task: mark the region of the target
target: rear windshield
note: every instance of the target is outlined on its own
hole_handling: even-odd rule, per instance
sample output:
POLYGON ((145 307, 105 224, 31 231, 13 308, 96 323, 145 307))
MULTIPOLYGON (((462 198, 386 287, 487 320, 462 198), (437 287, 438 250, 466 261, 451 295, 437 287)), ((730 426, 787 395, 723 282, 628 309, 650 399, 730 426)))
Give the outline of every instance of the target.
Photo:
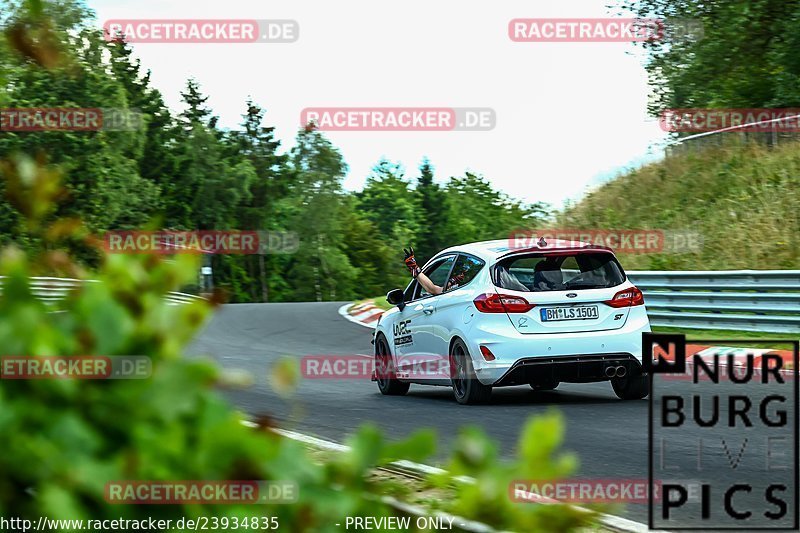
POLYGON ((623 283, 625 279, 622 269, 616 259, 611 253, 595 252, 576 252, 572 254, 554 255, 534 254, 513 256, 498 262, 493 273, 495 285, 501 288, 518 291, 535 292, 609 288, 623 283))

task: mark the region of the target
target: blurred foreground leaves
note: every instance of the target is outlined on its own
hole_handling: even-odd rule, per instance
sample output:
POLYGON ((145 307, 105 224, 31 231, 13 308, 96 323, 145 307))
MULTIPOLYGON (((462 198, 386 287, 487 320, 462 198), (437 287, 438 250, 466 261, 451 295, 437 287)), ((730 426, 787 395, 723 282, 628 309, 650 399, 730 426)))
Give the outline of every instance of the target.
MULTIPOLYGON (((275 516, 286 531, 340 531, 335 524, 347 516, 385 516, 395 512, 378 498, 386 491, 368 474, 376 466, 400 459, 425 460, 436 451, 433 431, 422 430, 399 443, 389 443, 375 427, 365 426, 349 439, 350 450, 317 464, 303 445, 272 433, 269 412, 257 418, 257 429, 242 424, 244 418, 217 392, 220 387, 249 382, 242 375, 224 376, 212 362, 183 358, 183 350, 212 311, 212 303, 202 301, 180 306, 167 306, 163 295, 193 280, 199 266, 196 258, 182 255, 168 261, 156 256, 105 255, 81 222, 56 209, 65 198, 60 179, 72 169, 48 165, 46 151, 38 151, 35 159, 21 151, 0 154, 0 187, 16 210, 25 243, 13 242, 0 249, 0 356, 147 356, 153 362, 150 379, 112 380, 0 380, 0 517, 87 519, 275 516), (106 483, 125 480, 291 480, 299 485, 299 502, 289 505, 111 505, 104 498, 106 483), (37 298, 30 278, 45 274, 89 280, 51 308, 37 298), (66 252, 76 242, 99 257, 97 268, 89 272, 66 252)), ((507 488, 513 476, 549 477, 568 474, 575 459, 555 455, 564 429, 557 414, 527 424, 515 463, 501 463, 494 445, 480 431, 468 429, 456 439, 456 452, 449 462, 452 475, 467 474, 478 480, 474 485, 456 484, 450 474, 430 482, 456 485, 458 497, 440 507, 504 528, 525 531, 566 531, 586 524, 592 516, 563 506, 538 506, 512 503, 507 488)), ((0 59, 4 58, 8 47, 45 70, 69 65, 59 44, 52 39, 52 25, 43 14, 43 1, 26 1, 28 18, 5 28, 6 42, 0 42, 0 59)), ((288 397, 299 375, 290 363, 282 362, 273 370, 273 387, 288 397)), ((89 179, 83 193, 92 195, 95 185, 89 179)), ((0 86, 0 106, 6 102, 5 86, 0 86)))
MULTIPOLYGON (((349 441, 352 450, 317 465, 300 443, 273 434, 267 426, 257 430, 242 425, 242 417, 215 390, 230 383, 212 363, 182 357, 182 351, 212 311, 209 301, 179 306, 167 306, 163 296, 194 277, 198 265, 195 257, 182 256, 166 261, 156 256, 104 255, 99 270, 90 274, 91 279, 51 308, 36 298, 31 285, 32 272, 47 270, 48 257, 59 254, 56 243, 43 228, 39 236, 46 249, 35 262, 13 244, 0 251, 0 273, 3 277, 0 301, 0 355, 116 356, 141 355, 151 357, 153 372, 148 380, 0 380, 0 515, 70 519, 169 518, 208 516, 278 516, 282 528, 294 531, 334 531, 345 516, 382 516, 395 512, 375 498, 385 493, 379 482, 368 475, 375 466, 401 459, 423 461, 436 451, 434 432, 425 429, 399 443, 389 443, 375 427, 362 427, 349 441), (111 505, 104 500, 105 483, 124 480, 291 480, 299 485, 300 502, 290 505, 111 505)), ((560 417, 551 415, 530 422, 519 445, 519 459, 511 464, 500 462, 495 445, 477 429, 466 429, 457 439, 448 475, 431 482, 456 485, 458 499, 440 504, 443 509, 513 530, 566 531, 585 523, 592 517, 563 506, 545 506, 513 503, 509 496, 509 482, 522 477, 545 479, 569 474, 575 459, 555 456, 564 431, 560 417), (451 476, 468 475, 476 478, 476 484, 455 484, 451 476)), ((273 370, 273 387, 288 396, 297 381, 297 368, 284 359, 273 370)), ((36 169, 24 198, 45 205, 51 201, 53 188, 40 186, 35 181, 51 179, 52 174, 36 169)), ((59 264, 63 270, 78 272, 63 255, 59 264)), ((77 238, 81 237, 80 225, 74 226, 77 238)))

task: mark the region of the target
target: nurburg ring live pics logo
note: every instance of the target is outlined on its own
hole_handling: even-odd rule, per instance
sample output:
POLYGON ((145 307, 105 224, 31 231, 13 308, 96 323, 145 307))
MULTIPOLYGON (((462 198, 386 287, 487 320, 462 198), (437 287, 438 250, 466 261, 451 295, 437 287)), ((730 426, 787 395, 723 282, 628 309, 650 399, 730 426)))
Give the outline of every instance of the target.
POLYGON ((728 340, 694 340, 687 346, 684 335, 644 333, 642 367, 650 377, 651 392, 649 402, 649 525, 650 529, 691 530, 797 531, 798 524, 798 341, 758 339, 758 346, 769 345, 769 350, 744 347, 695 350, 700 345, 741 346, 756 341, 728 340), (653 498, 654 481, 659 481, 660 498, 653 498), (688 375, 691 379, 675 380, 675 374, 688 375), (786 350, 773 350, 775 346, 790 348, 786 350))

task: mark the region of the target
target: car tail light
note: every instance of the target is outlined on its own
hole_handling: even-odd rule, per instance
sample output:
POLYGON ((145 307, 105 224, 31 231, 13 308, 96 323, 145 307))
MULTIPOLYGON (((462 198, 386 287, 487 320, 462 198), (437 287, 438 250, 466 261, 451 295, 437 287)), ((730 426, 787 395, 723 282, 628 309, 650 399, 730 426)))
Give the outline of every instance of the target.
POLYGON ((480 346, 480 351, 483 357, 486 361, 492 361, 496 359, 496 358, 492 352, 485 346, 480 346))
POLYGON ((644 303, 644 299, 642 291, 635 287, 630 287, 630 288, 620 291, 610 300, 604 302, 605 304, 615 308, 619 308, 632 306, 643 305, 644 303))
POLYGON ((528 302, 524 298, 517 296, 494 293, 484 293, 475 298, 474 303, 476 307, 480 312, 487 313, 524 313, 533 309, 535 305, 528 302))

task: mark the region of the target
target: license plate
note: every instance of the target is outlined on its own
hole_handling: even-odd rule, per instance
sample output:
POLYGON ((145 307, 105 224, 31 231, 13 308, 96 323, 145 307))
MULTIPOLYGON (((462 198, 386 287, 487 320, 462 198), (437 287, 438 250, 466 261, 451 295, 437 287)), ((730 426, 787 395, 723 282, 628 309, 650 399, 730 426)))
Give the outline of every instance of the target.
POLYGON ((590 306, 555 307, 543 308, 540 310, 542 322, 553 321, 582 320, 591 319, 595 319, 599 317, 598 310, 598 306, 594 305, 590 306))

